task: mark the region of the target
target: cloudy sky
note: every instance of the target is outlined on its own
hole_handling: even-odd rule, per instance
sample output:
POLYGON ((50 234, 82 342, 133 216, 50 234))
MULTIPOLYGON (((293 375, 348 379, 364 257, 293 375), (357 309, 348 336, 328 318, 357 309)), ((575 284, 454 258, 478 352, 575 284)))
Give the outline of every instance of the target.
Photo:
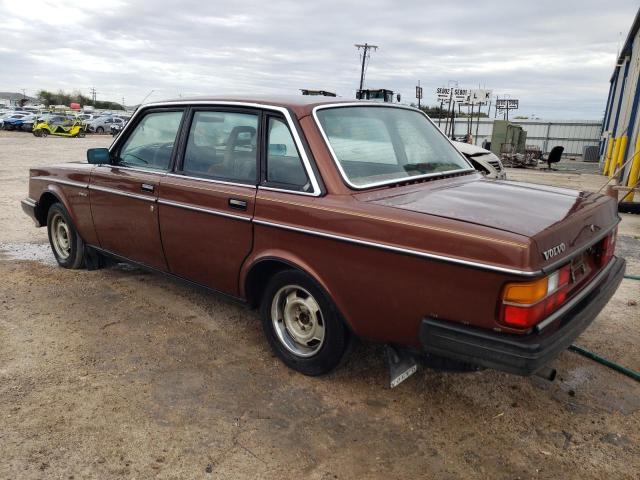
POLYGON ((99 99, 138 103, 153 89, 150 100, 189 95, 243 93, 298 93, 299 88, 320 88, 335 91, 342 96, 352 98, 359 82, 359 55, 353 44, 368 42, 381 46, 372 56, 366 75, 366 86, 390 88, 401 93, 405 102, 413 101, 416 82, 421 80, 426 103, 435 104, 435 88, 456 80, 461 87, 486 86, 498 94, 520 99, 521 113, 548 118, 601 119, 617 50, 625 38, 638 8, 637 0, 474 1, 460 0, 456 2, 423 0, 399 1, 369 0, 365 1, 243 0, 65 1, 0 0, 0 91, 23 91, 31 94, 40 89, 79 90, 88 95, 90 87, 95 86, 99 99))

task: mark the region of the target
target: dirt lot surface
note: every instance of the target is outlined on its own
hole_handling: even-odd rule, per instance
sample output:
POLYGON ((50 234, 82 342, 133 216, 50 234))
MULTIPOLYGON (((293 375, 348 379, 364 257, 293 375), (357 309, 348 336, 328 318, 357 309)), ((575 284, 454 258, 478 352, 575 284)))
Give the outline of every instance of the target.
MULTIPOLYGON (((640 384, 573 353, 565 352, 553 363, 559 377, 554 383, 488 371, 459 374, 422 369, 395 390, 386 389, 387 375, 381 347, 361 342, 343 367, 325 378, 308 378, 288 370, 272 355, 262 333, 256 313, 240 305, 133 267, 121 266, 95 271, 58 269, 49 250, 45 229, 35 229, 18 204, 27 192, 27 173, 30 166, 83 159, 88 147, 109 145, 110 137, 64 138, 36 138, 28 134, 0 133, 0 479, 109 479, 113 478, 210 479, 303 478, 316 479, 435 478, 440 479, 637 478, 640 467, 640 384)), ((625 279, 616 295, 578 344, 640 371, 640 282, 625 279)), ((515 179, 595 189, 604 181, 599 175, 517 171, 508 172, 515 179)), ((640 220, 626 215, 620 230, 619 254, 628 257, 628 273, 640 274, 640 220)))

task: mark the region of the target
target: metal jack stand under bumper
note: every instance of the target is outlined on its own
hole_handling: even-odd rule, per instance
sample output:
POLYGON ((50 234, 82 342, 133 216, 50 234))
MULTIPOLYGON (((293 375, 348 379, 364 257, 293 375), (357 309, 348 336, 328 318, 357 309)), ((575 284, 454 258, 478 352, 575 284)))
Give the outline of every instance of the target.
POLYGON ((385 345, 385 354, 388 363, 390 376, 389 388, 394 388, 412 375, 417 371, 417 363, 414 357, 410 354, 397 349, 389 345, 385 345))

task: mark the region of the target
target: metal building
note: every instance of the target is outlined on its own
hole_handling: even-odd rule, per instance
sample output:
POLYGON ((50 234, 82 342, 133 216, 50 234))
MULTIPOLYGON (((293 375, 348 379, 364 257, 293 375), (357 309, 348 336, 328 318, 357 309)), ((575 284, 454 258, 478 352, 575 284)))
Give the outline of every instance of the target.
POLYGON ((637 13, 617 61, 610 83, 610 89, 608 97, 603 125, 602 139, 600 145, 600 156, 604 174, 611 176, 615 175, 621 180, 621 184, 631 186, 637 183, 640 172, 640 121, 638 114, 640 95, 640 8, 637 13))
MULTIPOLYGON (((527 133, 527 145, 537 146, 546 156, 552 148, 559 145, 564 146, 564 156, 583 156, 586 147, 598 146, 602 130, 602 122, 595 120, 557 120, 551 121, 516 119, 509 122, 522 126, 527 133)), ((491 140, 495 118, 481 118, 479 122, 474 118, 471 130, 476 145, 482 145, 483 140, 491 140)), ((461 138, 468 132, 468 120, 464 118, 455 118, 455 125, 454 136, 461 138)), ((444 120, 432 119, 444 129, 444 120)))

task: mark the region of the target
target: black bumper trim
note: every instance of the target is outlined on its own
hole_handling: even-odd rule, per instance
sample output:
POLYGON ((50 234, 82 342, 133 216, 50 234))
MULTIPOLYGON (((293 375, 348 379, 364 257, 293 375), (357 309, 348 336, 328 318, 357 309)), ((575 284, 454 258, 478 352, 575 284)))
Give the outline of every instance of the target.
POLYGON ((615 257, 608 269, 608 273, 599 278, 599 282, 585 295, 552 324, 543 330, 525 335, 500 333, 445 321, 429 317, 422 320, 419 336, 424 350, 429 353, 511 373, 521 375, 530 375, 538 371, 563 351, 589 326, 612 297, 622 280, 625 270, 625 260, 615 257))
POLYGON ((36 213, 37 206, 37 202, 31 199, 32 198, 29 198, 21 200, 21 206, 23 211, 29 216, 30 216, 35 223, 36 227, 40 227, 41 226, 36 213))

